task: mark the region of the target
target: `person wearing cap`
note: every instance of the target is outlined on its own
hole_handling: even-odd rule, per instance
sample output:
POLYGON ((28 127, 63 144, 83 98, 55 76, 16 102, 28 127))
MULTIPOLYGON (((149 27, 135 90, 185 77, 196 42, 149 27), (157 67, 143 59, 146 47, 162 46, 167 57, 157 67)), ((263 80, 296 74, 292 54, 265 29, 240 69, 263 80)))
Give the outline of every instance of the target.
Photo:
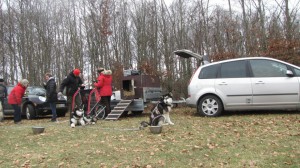
POLYGON ((21 122, 21 111, 22 97, 24 96, 27 86, 28 88, 29 82, 27 79, 21 79, 18 84, 13 88, 8 97, 8 104, 11 104, 14 110, 14 123, 16 124, 20 124, 21 122))
POLYGON ((7 89, 4 83, 4 80, 2 79, 0 79, 0 100, 1 104, 0 109, 1 107, 0 111, 1 115, 0 113, 0 122, 4 120, 4 114, 3 116, 4 106, 4 100, 7 96, 7 89))
MULTIPOLYGON (((70 113, 70 120, 72 117, 72 108, 73 96, 80 87, 84 87, 83 81, 81 79, 79 75, 80 75, 81 71, 78 69, 74 69, 74 70, 70 72, 67 76, 62 82, 59 88, 58 98, 62 97, 63 95, 62 93, 64 89, 66 89, 66 93, 68 104, 68 110, 70 113)), ((80 107, 82 103, 81 98, 80 96, 77 96, 75 100, 75 103, 77 107, 80 107)))
POLYGON ((98 78, 96 79, 98 80, 94 85, 98 90, 99 94, 101 97, 100 104, 103 106, 105 106, 105 118, 111 111, 110 105, 112 93, 112 71, 110 70, 104 70, 102 71, 101 71, 98 78))

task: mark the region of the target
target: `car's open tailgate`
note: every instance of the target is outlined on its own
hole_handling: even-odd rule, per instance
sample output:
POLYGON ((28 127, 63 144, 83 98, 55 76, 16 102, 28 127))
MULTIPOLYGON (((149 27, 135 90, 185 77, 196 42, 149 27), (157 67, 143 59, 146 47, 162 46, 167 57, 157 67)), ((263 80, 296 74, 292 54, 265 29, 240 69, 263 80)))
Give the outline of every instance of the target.
POLYGON ((200 55, 189 50, 184 49, 182 50, 178 50, 174 52, 175 54, 181 57, 185 58, 189 58, 193 57, 201 61, 203 61, 203 56, 200 55))

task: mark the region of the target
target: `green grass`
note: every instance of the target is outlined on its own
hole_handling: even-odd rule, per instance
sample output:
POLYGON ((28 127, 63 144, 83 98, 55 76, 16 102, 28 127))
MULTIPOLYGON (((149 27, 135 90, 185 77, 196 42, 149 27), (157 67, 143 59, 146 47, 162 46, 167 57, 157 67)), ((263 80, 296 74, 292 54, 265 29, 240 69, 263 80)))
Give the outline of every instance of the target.
POLYGON ((50 123, 47 118, 29 121, 24 119, 22 125, 14 125, 11 119, 6 119, 0 126, 0 167, 109 167, 145 167, 149 168, 160 167, 234 167, 276 167, 280 168, 289 167, 300 167, 300 112, 258 113, 232 113, 216 118, 208 118, 195 115, 195 109, 181 107, 173 110, 171 116, 174 126, 164 126, 162 134, 151 134, 147 128, 137 131, 140 121, 148 121, 149 112, 137 117, 126 117, 116 121, 98 121, 96 125, 91 125, 83 127, 70 128, 66 118, 59 118, 60 123, 50 123), (37 135, 32 134, 31 127, 39 125, 46 128, 44 133, 37 135))

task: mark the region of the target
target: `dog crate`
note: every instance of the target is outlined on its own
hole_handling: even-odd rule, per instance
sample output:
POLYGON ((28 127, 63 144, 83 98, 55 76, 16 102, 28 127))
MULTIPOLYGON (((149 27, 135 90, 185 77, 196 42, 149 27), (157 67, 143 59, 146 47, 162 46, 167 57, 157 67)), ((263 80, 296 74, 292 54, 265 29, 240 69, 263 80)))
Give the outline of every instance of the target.
POLYGON ((158 76, 139 74, 135 75, 128 75, 123 77, 122 81, 122 85, 121 98, 124 99, 141 99, 145 102, 148 102, 152 100, 158 100, 161 95, 162 90, 160 86, 159 76, 158 78, 158 76))
MULTIPOLYGON (((154 100, 158 100, 161 95, 162 90, 160 86, 160 81, 158 76, 148 75, 142 74, 138 71, 134 70, 134 71, 130 70, 126 70, 125 69, 123 78, 121 79, 122 83, 122 88, 118 91, 114 91, 113 94, 111 102, 111 108, 116 111, 122 107, 119 108, 120 104, 125 105, 123 104, 127 104, 121 102, 124 101, 129 100, 128 105, 125 109, 121 109, 123 110, 122 114, 126 114, 130 111, 134 114, 140 114, 144 111, 145 103, 147 103, 154 100)), ((112 116, 111 120, 112 119, 115 119, 119 116, 115 117, 112 116)))

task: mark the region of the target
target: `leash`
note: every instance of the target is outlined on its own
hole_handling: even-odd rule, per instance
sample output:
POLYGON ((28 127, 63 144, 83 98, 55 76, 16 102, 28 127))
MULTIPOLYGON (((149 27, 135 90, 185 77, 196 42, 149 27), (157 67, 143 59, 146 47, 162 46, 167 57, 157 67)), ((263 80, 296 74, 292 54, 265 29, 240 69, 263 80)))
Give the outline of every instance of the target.
POLYGON ((124 131, 138 131, 143 130, 139 127, 137 128, 98 128, 100 129, 107 130, 111 130, 124 131))
MULTIPOLYGON (((5 126, 1 126, 1 128, 12 128, 12 127, 17 129, 26 128, 31 128, 35 126, 48 127, 60 127, 60 123, 65 123, 69 121, 70 120, 62 120, 64 121, 60 121, 57 123, 51 123, 47 124, 43 123, 44 124, 38 124, 25 126, 22 124, 18 125, 12 124, 14 125, 5 126)), ((131 128, 117 128, 101 127, 95 127, 96 124, 92 125, 78 126, 76 126, 75 129, 77 128, 81 129, 85 128, 92 129, 111 130, 120 131, 139 131, 143 129, 144 128, 139 127, 131 128)), ((70 128, 73 129, 75 128, 70 128)))

